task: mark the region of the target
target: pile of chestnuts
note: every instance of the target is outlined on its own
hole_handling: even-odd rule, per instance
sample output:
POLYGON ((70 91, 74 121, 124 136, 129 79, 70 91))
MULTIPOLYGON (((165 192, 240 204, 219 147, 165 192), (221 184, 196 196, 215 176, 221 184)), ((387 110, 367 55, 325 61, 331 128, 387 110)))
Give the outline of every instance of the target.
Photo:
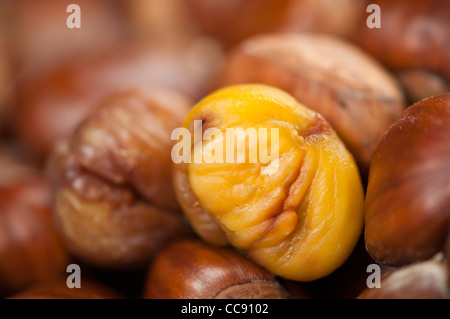
POLYGON ((132 298, 159 299, 448 299, 450 295, 450 19, 450 2, 443 0, 334 0, 126 0, 39 0, 7 0, 0 2, 0 299, 101 299, 132 298))

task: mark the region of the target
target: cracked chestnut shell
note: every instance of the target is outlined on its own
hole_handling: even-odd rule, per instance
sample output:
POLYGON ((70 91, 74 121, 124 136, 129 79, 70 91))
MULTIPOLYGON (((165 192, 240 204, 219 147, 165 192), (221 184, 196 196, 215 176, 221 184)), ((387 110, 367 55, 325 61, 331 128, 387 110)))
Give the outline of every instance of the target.
POLYGON ((197 240, 182 240, 171 244, 161 252, 157 256, 150 267, 146 283, 144 297, 150 299, 278 299, 286 297, 286 293, 273 275, 236 252, 228 248, 214 247, 197 240))
POLYGON ((148 88, 131 90, 115 94, 107 100, 78 127, 68 144, 58 149, 49 164, 51 177, 54 182, 54 213, 58 227, 69 250, 75 255, 96 266, 117 269, 125 269, 143 266, 164 245, 174 238, 188 234, 188 226, 184 221, 176 200, 171 181, 171 165, 170 152, 172 143, 170 136, 172 130, 181 125, 184 116, 189 108, 190 102, 183 96, 172 91, 159 88, 148 88))
POLYGON ((404 108, 403 96, 397 81, 377 61, 354 45, 339 38, 326 35, 314 34, 264 34, 247 39, 231 51, 226 58, 223 66, 217 75, 217 79, 213 84, 213 88, 242 83, 261 83, 277 87, 291 94, 301 103, 318 112, 326 118, 352 153, 359 165, 362 175, 366 177, 371 158, 378 142, 390 124, 400 117, 404 108))
POLYGON ((450 212, 450 94, 444 94, 423 100, 409 107, 400 118, 388 130, 378 145, 371 164, 365 203, 365 240, 368 251, 379 262, 391 265, 401 265, 427 259, 442 250, 449 230, 450 212))
POLYGON ((202 239, 211 244, 222 245, 229 243, 245 252, 254 261, 276 275, 290 279, 305 281, 313 280, 327 275, 343 264, 353 250, 362 232, 363 214, 363 191, 358 170, 353 158, 327 121, 319 114, 298 103, 290 94, 273 87, 255 84, 226 87, 207 96, 190 111, 183 125, 194 138, 187 153, 188 157, 200 150, 205 158, 213 149, 220 154, 220 148, 227 144, 227 130, 232 129, 274 130, 279 132, 278 138, 268 133, 264 142, 263 133, 251 143, 242 148, 235 142, 232 150, 235 161, 212 162, 200 161, 182 162, 174 165, 174 183, 178 199, 193 228, 202 239), (201 121, 205 133, 209 128, 221 131, 225 138, 204 138, 203 149, 199 148, 194 126, 201 121), (250 151, 267 147, 275 152, 278 147, 278 156, 266 161, 260 158, 254 162, 249 161, 250 151), (242 163, 236 161, 240 157, 246 160, 242 163))
POLYGON ((50 187, 46 180, 36 174, 30 173, 14 182, 0 186, 0 296, 15 293, 33 284, 46 282, 64 274, 70 259, 61 239, 56 230, 49 207, 50 187))

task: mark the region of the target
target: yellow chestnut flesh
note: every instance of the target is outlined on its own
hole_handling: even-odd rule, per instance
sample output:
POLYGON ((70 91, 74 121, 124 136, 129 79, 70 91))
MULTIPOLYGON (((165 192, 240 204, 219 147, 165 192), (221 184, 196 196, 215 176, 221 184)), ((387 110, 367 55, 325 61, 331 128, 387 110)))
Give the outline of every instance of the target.
MULTIPOLYGON (((174 182, 177 196, 192 227, 202 239, 212 244, 220 245, 228 243, 246 252, 250 258, 276 275, 289 279, 301 281, 310 281, 326 276, 342 265, 354 248, 362 232, 363 218, 363 191, 357 167, 353 158, 327 121, 319 114, 298 103, 293 97, 281 90, 266 85, 248 84, 223 88, 207 96, 192 109, 185 120, 184 126, 194 136, 196 122, 201 121, 204 133, 211 128, 220 130, 225 138, 203 138, 202 161, 195 160, 174 165, 174 182), (243 148, 236 140, 233 146, 234 161, 221 163, 204 160, 212 149, 226 152, 232 138, 227 139, 227 129, 244 130, 255 129, 258 139, 243 136, 247 142, 243 148), (253 150, 265 147, 272 150, 278 149, 277 158, 271 156, 269 163, 258 158, 256 162, 249 161, 253 150), (267 129, 267 140, 260 138, 263 134, 261 129, 267 129), (277 129, 278 135, 271 135, 272 129, 277 129), (240 156, 246 160, 242 163, 236 160, 240 156)), ((194 138, 191 143, 191 155, 195 154, 199 141, 194 138)))

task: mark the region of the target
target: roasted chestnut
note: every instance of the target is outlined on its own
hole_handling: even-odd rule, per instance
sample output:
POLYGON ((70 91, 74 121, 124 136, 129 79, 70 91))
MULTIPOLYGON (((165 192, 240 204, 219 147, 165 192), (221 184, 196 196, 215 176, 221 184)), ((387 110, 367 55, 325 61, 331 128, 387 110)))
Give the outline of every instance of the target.
POLYGON ((361 15, 365 14, 364 1, 342 0, 281 0, 277 1, 265 0, 236 0, 232 1, 226 0, 186 0, 182 1, 193 25, 201 32, 217 39, 227 47, 235 45, 246 38, 260 33, 280 31, 287 32, 302 32, 306 31, 327 33, 342 36, 346 36, 352 32, 361 15))
POLYGON ((150 267, 144 294, 144 298, 155 299, 276 299, 287 297, 286 293, 275 277, 243 256, 228 248, 220 248, 211 246, 194 239, 174 242, 157 255, 150 267))
POLYGON ((379 63, 357 47, 336 37, 314 34, 270 34, 256 36, 246 40, 229 53, 213 87, 218 88, 228 85, 243 83, 263 83, 280 88, 291 94, 300 102, 323 115, 333 127, 357 160, 363 176, 366 177, 372 155, 379 140, 389 125, 401 115, 404 107, 403 95, 397 82, 379 63))
POLYGON ((447 279, 448 275, 443 258, 442 253, 429 260, 415 263, 391 271, 381 279, 380 288, 366 288, 358 297, 358 299, 450 299, 450 294, 447 285, 447 279))
POLYGON ((394 1, 376 0, 371 2, 380 6, 381 16, 381 28, 369 28, 365 26, 365 21, 361 21, 358 28, 354 28, 353 38, 355 42, 392 70, 398 73, 410 101, 412 103, 431 96, 444 93, 450 91, 450 41, 448 41, 448 31, 450 27, 448 16, 450 9, 450 2, 443 0, 398 0, 394 1))
POLYGON ((409 107, 404 113, 387 131, 377 147, 371 163, 365 205, 365 240, 367 248, 372 257, 381 263, 398 266, 427 259, 442 250, 449 231, 450 215, 450 94, 444 94, 423 100, 409 107))
POLYGON ((0 185, 0 296, 15 293, 33 284, 45 282, 63 274, 70 260, 69 256, 55 228, 49 208, 50 188, 47 182, 41 177, 37 175, 29 175, 7 185, 0 185))
POLYGON ((201 93, 210 73, 214 70, 215 60, 220 53, 207 41, 200 40, 187 43, 162 46, 133 44, 125 46, 119 46, 112 50, 88 53, 66 61, 50 69, 20 79, 17 89, 17 103, 14 110, 14 121, 18 135, 37 156, 45 157, 55 142, 69 137, 75 128, 96 106, 102 99, 118 90, 124 90, 140 86, 156 86, 178 91, 195 100, 201 93))
POLYGON ((80 288, 68 288, 65 280, 56 280, 48 283, 36 285, 33 286, 24 291, 9 297, 9 299, 120 299, 124 297, 113 289, 105 285, 89 279, 89 280, 84 279, 80 288))
POLYGON ((357 167, 353 158, 327 121, 319 114, 298 103, 292 96, 274 87, 254 84, 225 87, 207 96, 190 111, 184 122, 184 129, 193 137, 190 142, 180 141, 183 148, 177 143, 171 152, 174 163, 174 183, 178 199, 193 228, 202 239, 211 244, 222 245, 228 243, 245 252, 254 261, 276 275, 289 279, 304 281, 314 280, 327 275, 343 264, 354 248, 362 232, 363 216, 363 190, 357 167))
POLYGON ((49 175, 54 183, 54 197, 53 206, 58 228, 70 252, 85 261, 96 266, 114 269, 128 269, 144 266, 158 250, 174 238, 189 234, 189 228, 182 218, 182 214, 177 203, 171 181, 171 166, 170 153, 172 142, 170 138, 171 131, 182 123, 182 119, 188 110, 190 103, 185 97, 173 91, 160 88, 147 88, 131 90, 115 94, 108 99, 80 125, 67 144, 55 150, 56 154, 51 159, 49 175))

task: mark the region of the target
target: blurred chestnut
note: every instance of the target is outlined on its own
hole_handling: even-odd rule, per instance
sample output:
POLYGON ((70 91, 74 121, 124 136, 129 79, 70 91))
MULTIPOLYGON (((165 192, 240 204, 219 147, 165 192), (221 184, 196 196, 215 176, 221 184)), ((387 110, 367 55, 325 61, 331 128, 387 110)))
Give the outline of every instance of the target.
POLYGON ((396 266, 427 259, 443 249, 444 243, 449 233, 450 213, 450 93, 422 100, 408 108, 404 113, 387 131, 378 146, 371 163, 365 205, 365 238, 367 249, 374 259, 382 263, 396 266))
POLYGON ((194 26, 204 33, 217 39, 227 47, 231 47, 246 38, 260 33, 277 31, 290 32, 313 31, 345 36, 352 30, 360 15, 365 14, 364 1, 342 0, 283 0, 279 1, 265 0, 187 0, 182 2, 185 6, 194 26))
POLYGON ((26 78, 21 78, 17 91, 17 104, 14 111, 14 122, 19 135, 34 154, 45 155, 52 148, 54 142, 68 137, 74 129, 99 102, 108 95, 116 91, 141 86, 155 85, 166 88, 177 90, 193 99, 200 95, 204 84, 209 78, 209 73, 213 71, 220 53, 214 45, 204 38, 192 43, 161 46, 134 45, 120 46, 111 51, 96 52, 72 59, 52 69, 26 78))
POLYGON ((354 41, 363 48, 391 69, 400 73, 400 78, 405 85, 406 91, 411 102, 415 102, 427 97, 448 92, 450 88, 450 43, 448 33, 450 26, 448 15, 450 11, 450 2, 446 0, 376 0, 371 2, 380 6, 381 14, 381 28, 367 28, 364 21, 359 21, 359 27, 355 28, 354 41))
POLYGON ((35 285, 24 291, 9 297, 9 299, 123 299, 122 295, 113 289, 101 283, 88 279, 90 280, 83 279, 80 288, 68 288, 65 280, 58 280, 43 284, 35 285))
POLYGON ((179 126, 190 105, 189 100, 173 91, 156 88, 130 90, 112 95, 81 124, 64 147, 56 149, 57 154, 51 157, 50 175, 54 183, 54 212, 58 227, 68 248, 74 255, 95 266, 120 270, 140 267, 146 264, 159 249, 174 238, 186 235, 189 228, 182 218, 171 183, 171 131, 179 126))
POLYGON ((69 261, 69 256, 62 244, 62 242, 55 229, 48 206, 50 193, 49 185, 43 178, 33 175, 28 176, 8 185, 0 185, 0 295, 14 293, 32 284, 48 281, 64 273, 69 261))
POLYGON ((213 88, 221 87, 232 84, 258 82, 281 88, 294 96, 298 101, 323 115, 330 123, 355 157, 364 177, 367 173, 369 164, 377 143, 391 123, 401 115, 404 107, 403 95, 397 82, 379 63, 354 45, 338 38, 325 35, 311 34, 267 34, 253 37, 244 41, 230 52, 214 83, 213 88))
POLYGON ((447 278, 448 274, 441 254, 440 254, 429 260, 416 263, 396 269, 383 276, 380 283, 380 288, 366 288, 358 297, 358 299, 450 299, 450 294, 447 285, 447 278))
POLYGON ((153 299, 256 299, 277 299, 287 297, 284 290, 273 275, 258 266, 243 256, 230 249, 213 247, 197 240, 182 240, 173 243, 160 252, 150 266, 144 294, 144 298, 153 299))
POLYGON ((15 0, 13 1, 6 1, 3 7, 10 49, 15 59, 16 75, 25 76, 30 73, 47 68, 51 65, 68 57, 74 57, 79 53, 110 47, 126 39, 126 25, 120 9, 120 1, 102 0, 91 1, 87 0, 43 0, 37 1, 15 0), (77 4, 81 11, 81 28, 69 29, 66 22, 71 12, 66 12, 69 4, 77 4))
POLYGON ((0 147, 0 187, 5 187, 31 175, 38 173, 37 169, 31 166, 27 163, 21 158, 17 155, 8 147, 0 147))
POLYGON ((143 41, 184 41, 184 39, 195 36, 197 33, 194 29, 192 21, 189 19, 189 15, 183 3, 186 0, 126 0, 124 4, 128 27, 129 27, 133 37, 143 41))

